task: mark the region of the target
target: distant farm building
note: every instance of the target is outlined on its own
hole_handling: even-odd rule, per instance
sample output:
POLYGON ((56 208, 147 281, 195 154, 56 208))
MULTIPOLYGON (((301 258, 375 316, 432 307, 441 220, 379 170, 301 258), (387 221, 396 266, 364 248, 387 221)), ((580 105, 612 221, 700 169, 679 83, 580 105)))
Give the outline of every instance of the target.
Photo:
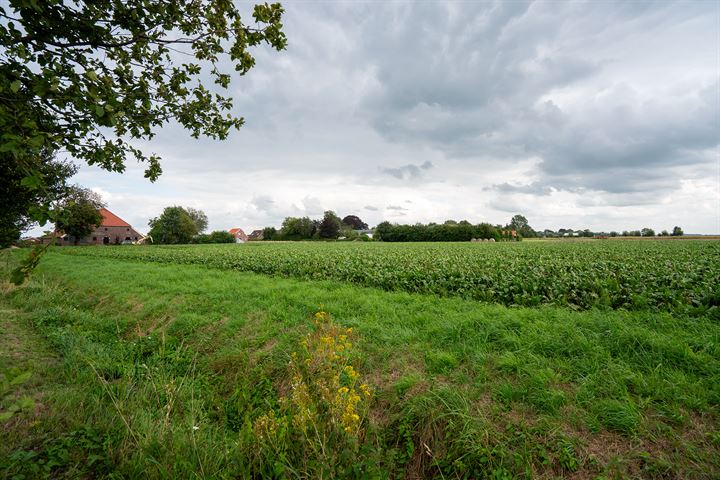
POLYGON ((264 238, 263 230, 255 230, 250 234, 248 236, 248 240, 253 241, 259 240, 263 240, 264 238))
POLYGON ((238 227, 239 228, 233 228, 229 230, 229 234, 230 232, 235 238, 236 243, 243 243, 247 241, 248 241, 248 237, 242 229, 238 227))
MULTIPOLYGON (((100 225, 96 227, 91 234, 83 238, 75 239, 61 232, 57 232, 58 237, 56 243, 60 245, 96 245, 127 244, 137 242, 145 237, 138 232, 127 222, 105 208, 101 208, 99 211, 102 217, 102 221, 100 225)), ((47 236, 42 239, 43 242, 51 238, 51 236, 47 236)))

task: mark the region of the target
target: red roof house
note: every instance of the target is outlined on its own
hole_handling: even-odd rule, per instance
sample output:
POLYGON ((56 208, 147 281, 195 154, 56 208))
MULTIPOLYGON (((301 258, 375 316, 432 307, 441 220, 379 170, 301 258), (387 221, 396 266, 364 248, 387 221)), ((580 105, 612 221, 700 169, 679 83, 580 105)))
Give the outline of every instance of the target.
POLYGON ((65 245, 85 245, 92 244, 101 245, 131 243, 141 240, 144 236, 138 232, 127 222, 105 208, 98 210, 102 217, 102 221, 88 237, 75 239, 63 234, 58 243, 65 245))
POLYGON ((101 225, 103 227, 131 227, 131 225, 105 208, 101 208, 100 213, 103 218, 101 225))
POLYGON ((248 241, 248 237, 245 233, 241 228, 237 227, 238 228, 233 228, 229 230, 229 234, 230 232, 235 238, 237 243, 243 243, 247 241, 248 241))

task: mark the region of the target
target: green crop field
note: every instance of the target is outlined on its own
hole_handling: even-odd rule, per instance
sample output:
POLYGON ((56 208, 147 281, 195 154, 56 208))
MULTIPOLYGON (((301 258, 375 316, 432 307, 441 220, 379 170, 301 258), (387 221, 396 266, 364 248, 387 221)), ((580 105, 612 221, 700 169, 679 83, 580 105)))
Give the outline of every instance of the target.
POLYGON ((383 289, 450 296, 521 306, 556 305, 580 309, 595 307, 665 310, 701 314, 720 303, 720 241, 651 242, 590 241, 586 242, 426 243, 255 243, 240 245, 178 246, 130 248, 125 247, 66 249, 62 253, 179 264, 197 264, 211 267, 310 279, 334 279, 383 289))
MULTIPOLYGON (((440 479, 583 478, 720 478, 720 241, 647 241, 529 242, 495 244, 265 243, 220 246, 55 248, 44 258, 36 275, 22 288, 0 282, 0 478, 436 478, 440 479)), ((23 251, 0 257, 4 275, 23 251)))

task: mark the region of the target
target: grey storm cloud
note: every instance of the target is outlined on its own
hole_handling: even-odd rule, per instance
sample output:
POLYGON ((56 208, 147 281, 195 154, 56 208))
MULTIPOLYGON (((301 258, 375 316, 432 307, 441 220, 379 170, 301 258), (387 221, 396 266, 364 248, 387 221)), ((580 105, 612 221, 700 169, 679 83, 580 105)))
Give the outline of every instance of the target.
POLYGON ((374 206, 368 205, 364 206, 364 209, 370 211, 379 211, 379 208, 374 206))
POLYGON ((423 171, 431 169, 434 164, 430 161, 426 161, 423 163, 418 165, 414 164, 408 164, 395 168, 380 167, 382 173, 389 175, 398 179, 414 179, 418 178, 422 175, 423 171))
POLYGON ((407 209, 401 206, 395 205, 389 205, 385 208, 388 210, 399 211, 406 211, 407 209))
MULTIPOLYGON (((506 158, 541 158, 536 171, 541 178, 533 193, 545 195, 551 187, 570 190, 584 188, 607 192, 653 190, 658 186, 652 181, 658 172, 668 178, 667 167, 697 163, 696 152, 718 146, 720 84, 687 83, 675 96, 643 97, 642 84, 634 88, 612 78, 611 70, 618 52, 601 50, 589 56, 587 48, 597 46, 597 36, 620 46, 620 40, 609 35, 634 34, 638 28, 662 29, 673 15, 679 21, 718 11, 707 4, 660 3, 628 6, 626 2, 503 2, 468 4, 427 3, 409 6, 392 4, 392 27, 374 33, 370 47, 376 66, 380 85, 374 95, 366 99, 367 114, 378 133, 395 142, 420 142, 442 151, 449 157, 464 158, 468 169, 478 164, 477 153, 506 158), (554 93, 599 78, 601 88, 566 107, 551 100, 554 93), (606 28, 610 21, 620 22, 610 33, 606 28)), ((414 178, 421 172, 413 165, 383 171, 398 178, 414 178)), ((666 187, 678 187, 679 180, 675 177, 666 187)))

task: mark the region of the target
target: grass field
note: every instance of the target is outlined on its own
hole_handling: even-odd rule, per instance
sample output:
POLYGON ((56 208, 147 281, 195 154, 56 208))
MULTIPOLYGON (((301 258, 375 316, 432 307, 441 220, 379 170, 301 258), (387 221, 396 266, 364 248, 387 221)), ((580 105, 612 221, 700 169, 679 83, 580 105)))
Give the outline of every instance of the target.
POLYGON ((0 300, 0 367, 4 377, 0 413, 13 412, 2 424, 0 475, 4 478, 607 478, 718 478, 720 474, 720 327, 716 309, 720 242, 647 242, 623 242, 418 245, 312 244, 240 245, 217 247, 55 249, 28 285, 18 288, 4 284, 0 300), (586 294, 608 272, 614 272, 620 286, 586 294), (514 291, 486 296, 476 292, 491 285, 516 285, 514 291), (540 295, 535 285, 557 281, 564 286, 540 295), (613 302, 624 291, 630 301, 613 302))

